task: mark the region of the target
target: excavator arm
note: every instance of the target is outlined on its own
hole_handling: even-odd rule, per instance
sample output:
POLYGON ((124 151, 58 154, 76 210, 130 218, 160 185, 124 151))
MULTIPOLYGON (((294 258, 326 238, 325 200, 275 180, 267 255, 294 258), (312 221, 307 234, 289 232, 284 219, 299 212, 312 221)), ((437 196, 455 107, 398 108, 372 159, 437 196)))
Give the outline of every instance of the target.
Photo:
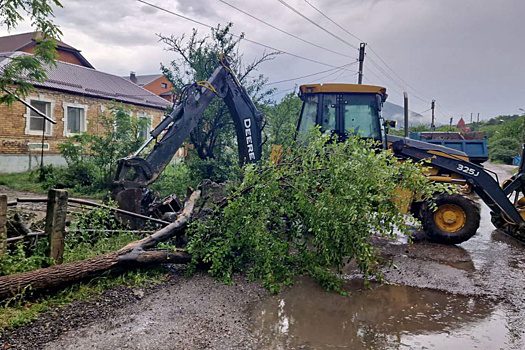
MULTIPOLYGON (((427 148, 421 147, 420 142, 416 145, 414 140, 388 135, 388 140, 395 155, 400 158, 411 159, 416 161, 427 160, 433 166, 445 172, 460 175, 471 186, 474 191, 487 205, 490 209, 494 225, 508 234, 521 240, 525 240, 525 206, 523 197, 525 196, 525 162, 523 158, 516 174, 501 187, 497 181, 481 166, 470 162, 459 156, 449 153, 442 152, 434 146, 427 148)), ((525 144, 521 155, 525 157, 525 144)))
POLYGON ((114 196, 121 207, 135 212, 143 211, 146 187, 155 181, 170 162, 177 151, 200 121, 204 112, 215 97, 223 99, 232 117, 236 132, 240 164, 244 164, 257 161, 261 158, 262 148, 261 123, 262 115, 257 109, 244 88, 233 73, 226 59, 221 59, 221 65, 217 67, 208 80, 195 83, 189 86, 184 92, 181 100, 159 125, 152 130, 149 138, 133 155, 119 160, 116 174, 114 180, 115 187, 114 196), (144 157, 140 155, 146 153, 144 157), (153 142, 154 146, 150 147, 153 142))

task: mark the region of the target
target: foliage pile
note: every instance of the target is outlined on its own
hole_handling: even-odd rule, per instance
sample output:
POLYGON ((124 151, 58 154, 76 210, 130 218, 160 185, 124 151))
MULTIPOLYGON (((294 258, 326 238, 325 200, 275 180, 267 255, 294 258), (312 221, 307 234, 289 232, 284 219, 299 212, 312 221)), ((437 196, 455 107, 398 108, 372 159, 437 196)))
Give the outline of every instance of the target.
POLYGON ((267 162, 258 167, 250 165, 246 168, 243 181, 231 195, 231 199, 225 207, 217 209, 207 220, 196 221, 190 228, 188 250, 192 254, 194 265, 203 262, 209 265, 209 273, 227 282, 235 272, 245 272, 251 279, 261 280, 266 287, 275 292, 284 284, 291 283, 294 276, 305 274, 312 276, 328 289, 340 289, 340 281, 336 276, 340 268, 350 259, 354 259, 366 279, 375 275, 378 261, 370 240, 373 235, 392 236, 396 232, 407 233, 406 218, 399 210, 394 201, 398 187, 408 188, 426 198, 447 189, 441 185, 431 184, 422 174, 421 165, 408 161, 400 163, 390 152, 377 152, 372 142, 351 138, 343 143, 329 142, 329 136, 311 136, 306 145, 296 145, 286 151, 278 165, 267 162))

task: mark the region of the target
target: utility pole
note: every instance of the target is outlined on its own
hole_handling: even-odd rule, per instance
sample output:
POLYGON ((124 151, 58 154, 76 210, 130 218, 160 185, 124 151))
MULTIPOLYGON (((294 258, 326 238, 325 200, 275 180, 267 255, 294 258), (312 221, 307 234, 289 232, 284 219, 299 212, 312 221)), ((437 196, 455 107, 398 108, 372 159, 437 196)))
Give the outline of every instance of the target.
POLYGON ((432 115, 431 126, 431 130, 434 131, 435 131, 435 100, 432 100, 431 105, 432 115))
POLYGON ((403 93, 404 97, 404 136, 408 138, 409 136, 409 113, 408 100, 408 96, 407 92, 405 92, 403 93))
POLYGON ((360 43, 359 54, 359 63, 358 80, 358 84, 362 84, 363 76, 363 66, 365 55, 365 49, 366 43, 360 43))

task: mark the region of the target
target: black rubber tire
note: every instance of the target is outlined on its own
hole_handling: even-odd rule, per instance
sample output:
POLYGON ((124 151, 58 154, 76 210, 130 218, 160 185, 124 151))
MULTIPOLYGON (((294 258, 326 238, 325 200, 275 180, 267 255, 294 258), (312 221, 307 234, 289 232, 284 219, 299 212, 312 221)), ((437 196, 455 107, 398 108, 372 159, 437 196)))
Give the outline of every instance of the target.
POLYGON ((472 200, 461 195, 457 194, 450 195, 446 194, 443 194, 438 196, 435 201, 436 209, 440 206, 446 204, 453 204, 462 208, 466 216, 466 221, 464 226, 459 230, 455 232, 449 232, 441 230, 434 221, 434 210, 431 209, 429 205, 425 205, 422 209, 422 216, 421 220, 424 230, 428 237, 432 242, 444 244, 458 244, 466 241, 475 235, 480 225, 480 206, 472 200))

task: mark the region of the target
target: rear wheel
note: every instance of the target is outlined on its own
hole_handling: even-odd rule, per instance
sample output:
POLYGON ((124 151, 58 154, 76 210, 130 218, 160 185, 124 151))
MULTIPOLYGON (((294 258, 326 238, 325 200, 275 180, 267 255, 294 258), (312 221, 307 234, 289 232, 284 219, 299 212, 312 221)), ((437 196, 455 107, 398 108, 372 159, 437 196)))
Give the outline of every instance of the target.
POLYGON ((480 210, 478 205, 473 201, 463 196, 456 194, 450 195, 442 194, 435 201, 435 210, 428 205, 425 205, 421 212, 422 214, 421 220, 426 234, 432 242, 447 244, 459 244, 469 239, 474 236, 480 224, 480 210))

